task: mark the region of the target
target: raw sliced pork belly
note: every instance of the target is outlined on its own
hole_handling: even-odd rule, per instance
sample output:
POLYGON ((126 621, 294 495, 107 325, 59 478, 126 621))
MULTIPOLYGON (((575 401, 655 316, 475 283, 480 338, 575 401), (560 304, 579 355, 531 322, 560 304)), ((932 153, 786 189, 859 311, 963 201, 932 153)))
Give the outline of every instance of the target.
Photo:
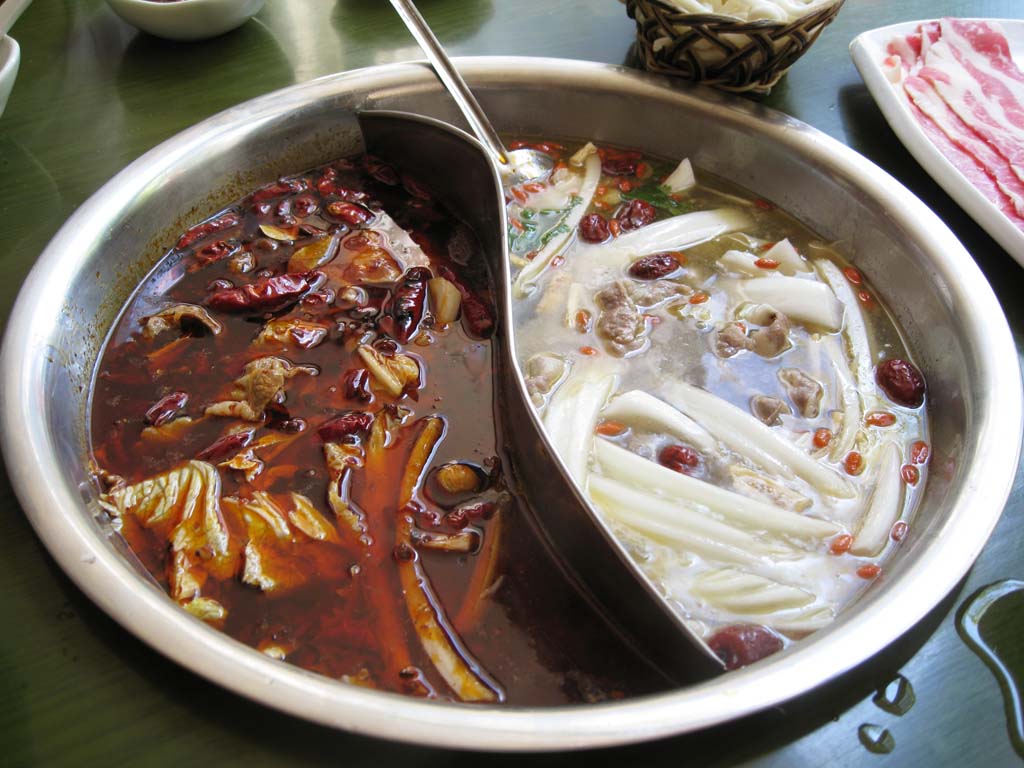
POLYGON ((887 48, 890 77, 901 85, 913 114, 929 138, 961 173, 1024 232, 1024 74, 1013 61, 1006 39, 998 24, 945 18, 940 21, 923 24, 913 34, 893 40, 887 48))

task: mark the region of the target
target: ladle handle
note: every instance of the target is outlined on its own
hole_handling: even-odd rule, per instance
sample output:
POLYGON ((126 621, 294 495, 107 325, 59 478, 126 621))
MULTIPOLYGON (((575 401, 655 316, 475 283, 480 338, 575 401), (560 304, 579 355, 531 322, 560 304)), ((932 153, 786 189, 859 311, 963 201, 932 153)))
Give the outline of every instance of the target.
POLYGON ((455 68, 438 40, 411 0, 391 0, 391 3, 429 60, 435 72, 456 102, 469 124, 474 134, 492 153, 501 165, 508 164, 507 151, 467 84, 455 68))

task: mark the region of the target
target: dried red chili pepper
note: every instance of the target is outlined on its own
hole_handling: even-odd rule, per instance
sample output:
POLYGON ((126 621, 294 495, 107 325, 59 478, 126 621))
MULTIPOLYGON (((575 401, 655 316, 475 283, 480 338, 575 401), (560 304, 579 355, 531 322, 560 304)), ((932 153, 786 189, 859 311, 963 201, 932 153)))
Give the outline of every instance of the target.
POLYGON ((396 287, 389 303, 388 312, 391 322, 382 324, 382 327, 401 343, 406 343, 415 333, 422 318, 428 281, 432 276, 428 268, 416 267, 407 271, 401 283, 396 287))
POLYGON ((368 199, 370 197, 365 192, 346 187, 334 186, 333 195, 350 202, 362 202, 368 199))
POLYGON ((195 226, 182 235, 176 245, 176 249, 182 250, 203 239, 213 234, 239 225, 241 220, 237 213, 231 212, 195 226))
POLYGON ((204 246, 196 251, 194 255, 197 261, 204 266, 231 256, 240 249, 240 245, 236 242, 232 242, 224 240, 218 240, 210 244, 204 246))
POLYGON ((321 175, 317 180, 315 185, 319 193, 324 196, 334 193, 336 188, 337 171, 331 167, 323 168, 321 175))
POLYGON ((493 502, 478 502, 473 504, 465 505, 460 508, 470 520, 490 519, 497 510, 497 505, 493 502))
POLYGON ((327 216, 333 220, 338 220, 350 226, 355 227, 362 226, 370 222, 375 218, 375 214, 371 211, 363 206, 355 203, 344 201, 334 201, 327 205, 324 212, 327 216))
POLYGON ((257 190, 250 195, 250 200, 254 202, 263 201, 287 195, 295 194, 309 190, 309 182, 304 178, 293 178, 295 179, 281 180, 265 186, 257 190))
POLYGON ((326 422, 318 428, 318 435, 323 442, 338 442, 346 437, 359 434, 368 431, 373 421, 373 415, 362 411, 351 411, 340 415, 326 422))
POLYGON ((169 421, 180 410, 189 402, 187 393, 180 391, 175 391, 161 398, 146 411, 145 418, 146 423, 152 426, 157 427, 169 421))
POLYGON ((447 525, 460 530, 465 528, 469 523, 469 518, 467 512, 463 509, 460 508, 447 513, 444 517, 444 521, 447 525))
POLYGON ((284 309, 299 300, 311 287, 308 274, 298 274, 291 273, 270 277, 263 277, 245 286, 215 290, 206 299, 206 305, 215 310, 226 312, 274 312, 284 309))
POLYGON ((196 454, 196 459, 213 462, 233 455, 248 445, 253 438, 254 430, 250 429, 225 435, 217 439, 208 447, 196 454))
POLYGON ((494 317, 489 305, 475 293, 469 290, 450 268, 443 266, 438 268, 440 275, 454 284, 461 294, 461 318, 468 332, 476 338, 489 338, 494 332, 494 317))
POLYGON ((292 209, 295 215, 304 218, 309 216, 316 212, 319 208, 319 204, 313 195, 301 195, 293 200, 292 205, 292 209))
POLYGON ((305 420, 301 418, 293 418, 288 411, 282 404, 272 403, 266 407, 264 412, 265 416, 264 426, 269 429, 291 434, 296 434, 305 430, 307 425, 305 420))
POLYGON ((372 394, 370 388, 370 376, 368 371, 364 367, 348 370, 343 379, 344 394, 347 399, 369 402, 372 398, 372 394))

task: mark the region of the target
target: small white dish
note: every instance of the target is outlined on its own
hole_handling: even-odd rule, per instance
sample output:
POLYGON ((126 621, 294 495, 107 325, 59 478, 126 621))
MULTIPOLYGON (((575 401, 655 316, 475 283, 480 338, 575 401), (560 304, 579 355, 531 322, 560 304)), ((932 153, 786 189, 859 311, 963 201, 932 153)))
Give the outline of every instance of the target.
POLYGON ((218 36, 239 27, 258 12, 266 0, 165 0, 161 2, 154 0, 107 0, 110 7, 124 21, 154 36, 179 41, 193 41, 218 36))
POLYGON ((1 116, 13 88, 20 64, 20 47, 14 39, 8 36, 3 36, 0 40, 0 114, 1 116))
MULTIPOLYGON (((887 46, 892 40, 915 32, 920 25, 932 20, 918 20, 888 26, 864 32, 853 40, 850 46, 851 56, 868 89, 890 126, 904 145, 927 172, 971 217, 1019 263, 1024 267, 1024 233, 1019 229, 943 155, 927 136, 911 112, 902 88, 888 79, 882 62, 888 57, 887 46)), ((1012 56, 1019 66, 1024 65, 1024 20, 979 19, 998 23, 1006 36, 1012 56)))

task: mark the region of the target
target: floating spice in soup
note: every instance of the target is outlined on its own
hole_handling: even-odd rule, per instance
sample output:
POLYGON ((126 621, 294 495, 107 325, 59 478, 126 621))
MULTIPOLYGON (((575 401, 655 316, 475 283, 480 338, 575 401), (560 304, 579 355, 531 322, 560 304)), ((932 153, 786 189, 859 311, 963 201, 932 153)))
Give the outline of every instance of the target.
POLYGON ((884 573, 883 563, 905 534, 927 465, 925 385, 888 313, 864 276, 812 232, 770 203, 710 175, 697 177, 688 160, 674 164, 634 151, 588 144, 574 151, 543 142, 558 162, 549 180, 511 188, 507 196, 518 353, 534 403, 556 448, 595 507, 645 573, 730 668, 750 663, 827 624, 872 580, 884 573))
POLYGON ((91 413, 92 443, 104 508, 143 565, 186 611, 270 656, 353 684, 433 698, 537 705, 599 700, 656 691, 666 684, 626 647, 572 587, 543 548, 512 491, 493 415, 490 338, 495 326, 488 275, 481 271, 472 234, 432 200, 428 188, 371 157, 337 162, 263 187, 183 235, 126 306, 99 360, 91 413))

